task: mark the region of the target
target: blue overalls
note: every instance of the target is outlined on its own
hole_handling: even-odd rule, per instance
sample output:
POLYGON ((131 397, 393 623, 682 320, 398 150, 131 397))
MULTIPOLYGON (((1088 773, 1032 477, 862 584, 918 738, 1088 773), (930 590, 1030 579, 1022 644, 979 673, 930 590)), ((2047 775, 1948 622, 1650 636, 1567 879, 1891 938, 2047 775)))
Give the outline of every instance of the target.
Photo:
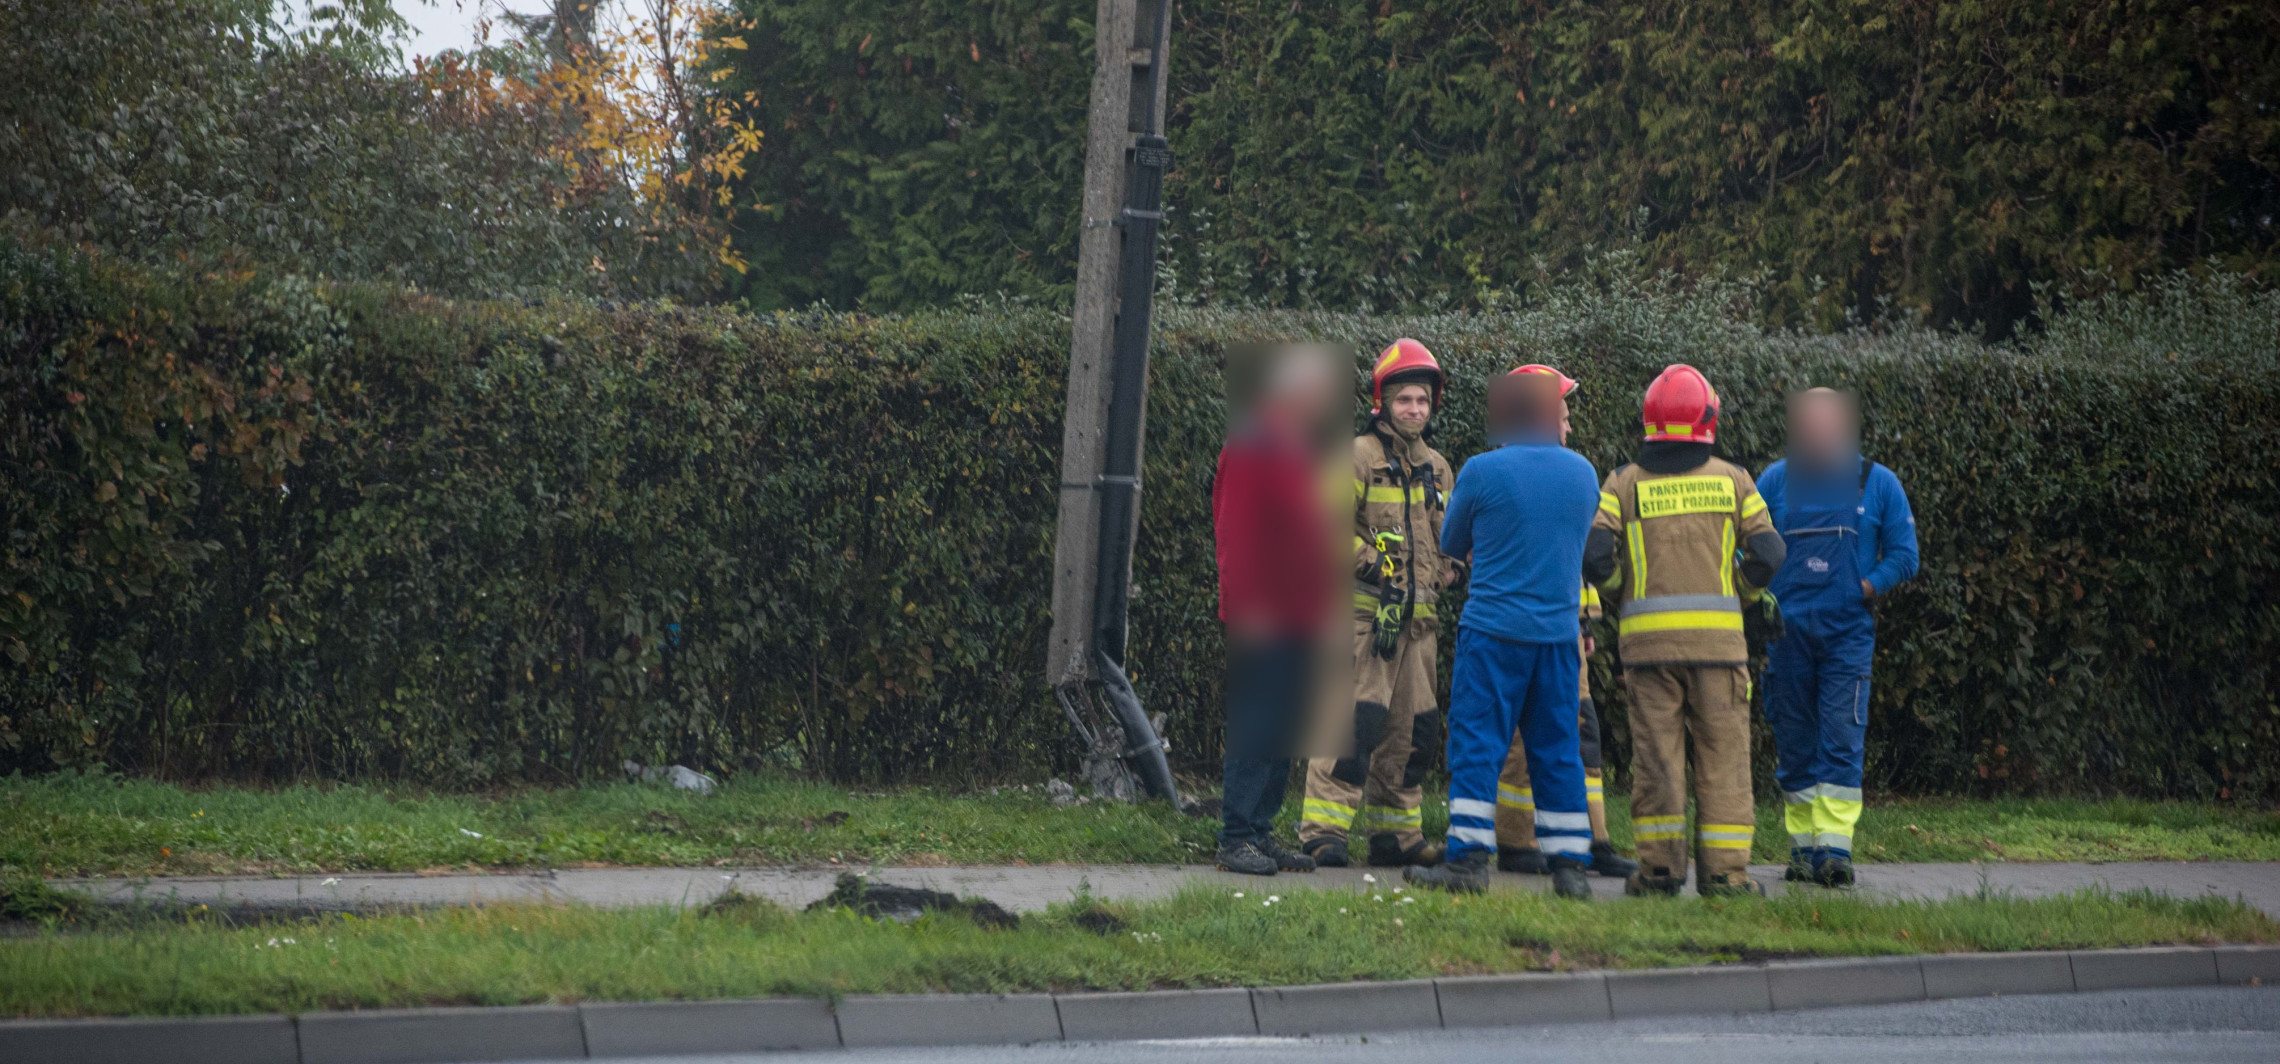
POLYGON ((1763 706, 1777 746, 1777 779, 1784 793, 1793 858, 1804 857, 1816 865, 1831 857, 1851 858, 1855 826, 1863 809, 1861 787, 1876 622, 1862 594, 1862 518, 1870 464, 1861 459, 1856 476, 1850 467, 1838 475, 1810 475, 1790 465, 1782 504, 1772 516, 1787 545, 1787 557, 1770 585, 1785 619, 1786 633, 1769 647, 1763 706))

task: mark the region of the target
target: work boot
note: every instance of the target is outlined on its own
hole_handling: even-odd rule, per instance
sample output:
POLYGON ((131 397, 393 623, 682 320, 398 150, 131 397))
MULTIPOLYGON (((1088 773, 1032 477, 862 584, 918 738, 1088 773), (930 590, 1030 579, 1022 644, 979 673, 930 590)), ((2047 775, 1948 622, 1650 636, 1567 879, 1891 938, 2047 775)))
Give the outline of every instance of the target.
POLYGON ((1677 897, 1683 885, 1683 878, 1670 875, 1668 868, 1657 868, 1653 874, 1644 870, 1633 873, 1626 881, 1625 890, 1626 896, 1648 896, 1677 897))
POLYGON ((1813 870, 1813 880, 1823 886, 1834 889, 1852 889, 1856 884, 1856 875, 1854 867, 1849 858, 1832 856, 1820 862, 1813 870))
POLYGON ((1350 862, 1347 839, 1329 836, 1323 836, 1304 842, 1303 851, 1313 858, 1317 868, 1347 867, 1350 862))
POLYGON ((1255 845, 1262 853, 1275 860, 1279 871, 1309 873, 1316 871, 1317 863, 1313 857, 1291 851, 1271 835, 1265 835, 1256 840, 1255 845))
POLYGON ((1536 847, 1499 850, 1497 865, 1500 871, 1519 874, 1542 875, 1548 874, 1551 870, 1542 851, 1536 847))
POLYGON ((1571 857, 1561 856, 1548 861, 1554 895, 1576 901, 1590 901, 1594 895, 1589 884, 1587 872, 1582 862, 1571 857))
POLYGON ((1403 871, 1403 879, 1411 885, 1460 893, 1483 893, 1487 887, 1489 872, 1489 858, 1487 852, 1475 849, 1458 858, 1453 858, 1437 865, 1409 865, 1403 871))
POLYGON ((1262 851, 1259 846, 1250 841, 1241 841, 1222 845, 1216 857, 1216 864, 1219 869, 1246 875, 1271 876, 1279 872, 1279 864, 1274 857, 1262 851))
POLYGON ((1747 876, 1746 872, 1725 873, 1714 876, 1702 876, 1698 871, 1697 892, 1701 897, 1710 898, 1751 896, 1763 897, 1765 892, 1763 887, 1747 876))
POLYGON ((1815 870, 1812 852, 1801 848, 1793 848, 1784 875, 1785 882, 1800 882, 1807 883, 1816 882, 1815 870))
POLYGON ((1595 840, 1591 845, 1592 870, 1603 877, 1627 879, 1639 869, 1639 862, 1618 853, 1607 840, 1595 840))
POLYGON ((1370 835, 1368 846, 1368 864, 1377 867, 1396 867, 1439 864, 1442 856, 1441 848, 1422 839, 1417 843, 1405 849, 1400 845, 1398 835, 1387 832, 1370 835))

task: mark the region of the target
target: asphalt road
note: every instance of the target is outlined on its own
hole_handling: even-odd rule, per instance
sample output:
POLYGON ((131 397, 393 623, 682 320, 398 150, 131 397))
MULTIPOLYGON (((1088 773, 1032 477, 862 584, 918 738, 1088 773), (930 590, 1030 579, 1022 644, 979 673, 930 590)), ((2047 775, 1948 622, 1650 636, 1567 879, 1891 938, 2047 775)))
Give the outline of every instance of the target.
POLYGON ((651 1058, 657 1064, 742 1064, 810 1060, 858 1064, 1457 1064, 1666 1060, 1681 1064, 1872 1064, 2178 1061, 2269 1064, 2280 1060, 2280 987, 2234 987, 1975 999, 1874 1007, 1636 1021, 1608 1024, 1425 1032, 1315 1039, 1244 1038, 996 1047, 837 1051, 798 1055, 651 1058))

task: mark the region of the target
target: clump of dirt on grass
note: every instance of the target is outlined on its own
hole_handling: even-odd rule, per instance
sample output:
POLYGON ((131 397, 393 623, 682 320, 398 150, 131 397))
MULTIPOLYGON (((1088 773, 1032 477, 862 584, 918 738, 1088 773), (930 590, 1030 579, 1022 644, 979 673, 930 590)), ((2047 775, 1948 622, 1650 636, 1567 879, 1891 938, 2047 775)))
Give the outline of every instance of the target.
POLYGON ((745 893, 732 886, 702 907, 700 911, 706 917, 725 919, 756 925, 769 925, 788 920, 791 915, 784 907, 767 898, 745 893))
POLYGON ((966 916, 980 926, 1011 929, 1018 926, 1020 918, 995 904, 983 899, 962 899, 944 892, 885 884, 875 884, 853 873, 841 873, 831 893, 808 907, 810 911, 843 907, 876 918, 909 924, 930 911, 966 916))
POLYGON ((1096 903, 1072 913, 1069 919, 1072 924, 1082 929, 1104 937, 1119 934, 1128 928, 1128 922, 1114 912, 1096 903))

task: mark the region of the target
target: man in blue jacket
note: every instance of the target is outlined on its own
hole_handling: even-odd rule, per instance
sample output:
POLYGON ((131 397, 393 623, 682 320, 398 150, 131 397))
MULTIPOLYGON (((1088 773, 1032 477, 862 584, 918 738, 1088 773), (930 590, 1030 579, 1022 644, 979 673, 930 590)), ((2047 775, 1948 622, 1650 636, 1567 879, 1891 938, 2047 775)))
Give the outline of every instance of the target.
POLYGON ((1534 836, 1561 897, 1588 901, 1592 837, 1578 733, 1579 698, 1577 657, 1583 552, 1599 503, 1596 474, 1587 460, 1560 445, 1561 400, 1556 378, 1531 374, 1499 377, 1491 381, 1489 406, 1490 450, 1467 461, 1458 474, 1441 529, 1441 553, 1451 558, 1471 558, 1469 593, 1459 626, 1449 705, 1450 828, 1444 864, 1405 868, 1405 879, 1422 886, 1469 892, 1484 890, 1496 851, 1497 782, 1517 728, 1522 734, 1536 802, 1534 836))
POLYGON ((1918 571, 1917 535, 1909 501, 1895 473, 1859 454, 1858 414, 1849 396, 1822 387, 1799 393, 1790 402, 1787 458, 1772 464, 1756 482, 1787 548, 1787 556, 1771 583, 1786 629, 1769 647, 1764 707, 1777 747, 1777 777, 1785 795, 1792 854, 1786 878, 1835 888, 1854 885, 1854 830, 1862 810, 1863 759, 1875 631, 1871 604, 1918 571))

